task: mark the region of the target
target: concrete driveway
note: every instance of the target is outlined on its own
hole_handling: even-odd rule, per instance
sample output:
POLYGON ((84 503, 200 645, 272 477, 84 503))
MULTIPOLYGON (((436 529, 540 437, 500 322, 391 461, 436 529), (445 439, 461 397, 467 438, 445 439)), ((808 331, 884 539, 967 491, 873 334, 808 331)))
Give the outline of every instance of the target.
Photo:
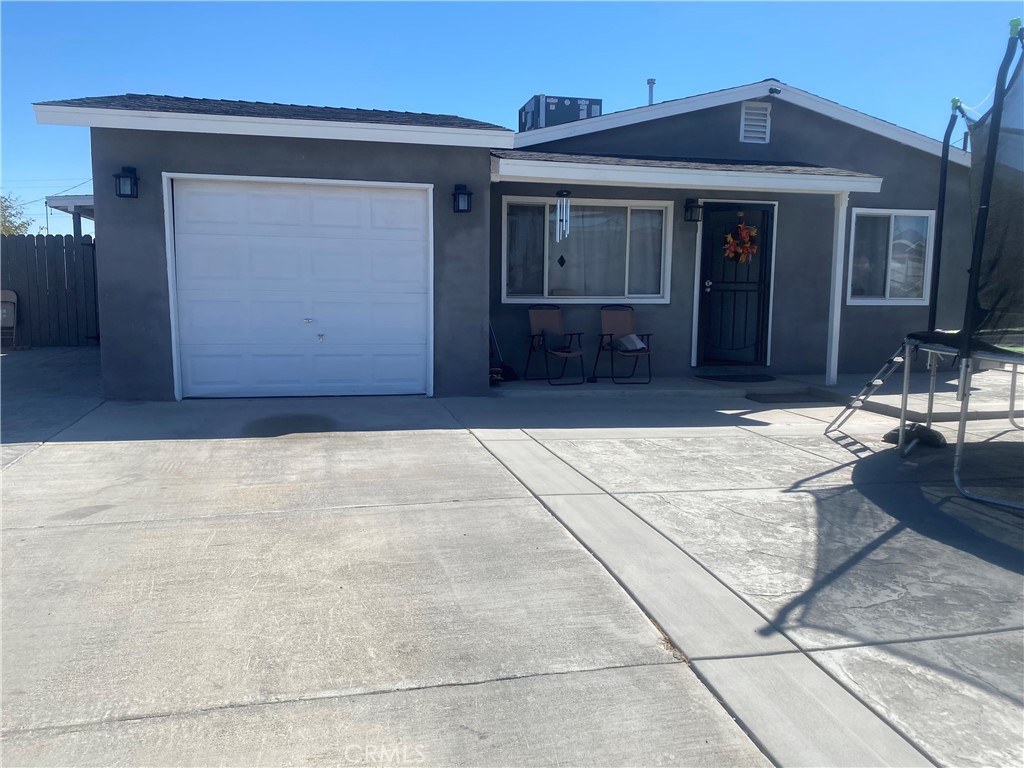
MULTIPOLYGON (((95 350, 3 361, 3 764, 725 765, 803 765, 1021 764, 1022 760, 1022 536, 1019 518, 960 499, 949 484, 949 450, 921 449, 904 462, 878 440, 892 420, 861 413, 838 440, 820 435, 835 409, 811 405, 759 405, 728 391, 699 397, 563 392, 476 399, 365 398, 103 403, 95 392, 95 350), (45 398, 30 385, 34 377, 47 380, 45 398)), ((988 423, 975 425, 966 476, 1003 494, 1020 492, 1021 441, 988 423)))

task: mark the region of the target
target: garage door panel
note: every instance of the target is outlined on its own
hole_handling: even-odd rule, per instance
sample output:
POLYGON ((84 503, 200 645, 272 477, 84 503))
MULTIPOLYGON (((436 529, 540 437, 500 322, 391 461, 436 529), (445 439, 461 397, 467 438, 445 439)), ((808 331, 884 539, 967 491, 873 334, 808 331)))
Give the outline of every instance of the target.
POLYGON ((240 351, 229 345, 206 345, 189 349, 183 357, 182 384, 197 396, 294 396, 348 394, 356 395, 421 393, 425 391, 426 348, 421 345, 397 346, 384 353, 376 345, 352 345, 333 351, 318 344, 299 349, 288 345, 268 345, 260 350, 240 351))
POLYGON ((312 359, 314 385, 322 391, 335 387, 342 388, 346 394, 399 394, 423 392, 425 387, 424 373, 426 358, 425 346, 411 345, 394 347, 387 352, 381 352, 377 345, 349 345, 343 353, 321 352, 312 359))
POLYGON ((175 185, 175 269, 181 375, 184 396, 236 396, 400 393, 425 393, 428 379, 429 246, 428 197, 425 191, 363 187, 190 181, 175 185))
POLYGON ((288 345, 268 346, 260 350, 241 351, 229 345, 203 345, 193 348, 183 346, 182 376, 183 388, 199 396, 229 396, 302 394, 309 378, 310 355, 288 345))
POLYGON ((411 295, 372 294, 346 297, 334 297, 312 301, 310 316, 313 320, 310 329, 317 333, 323 333, 328 341, 338 343, 346 339, 348 343, 391 344, 425 344, 427 340, 427 330, 423 320, 426 310, 426 297, 411 295))
POLYGON ((372 320, 372 330, 377 340, 383 343, 400 343, 411 338, 426 342, 426 330, 420 322, 425 310, 425 302, 414 297, 407 300, 397 300, 398 297, 389 296, 381 298, 370 306, 372 320))
POLYGON ((422 386, 422 372, 425 367, 426 358, 425 349, 410 349, 403 352, 396 348, 388 352, 375 354, 373 358, 374 381, 395 392, 412 387, 422 386))
POLYGON ((368 250, 372 272, 373 290, 380 292, 409 292, 426 293, 428 266, 423 243, 408 242, 376 242, 368 250))
POLYGON ((313 199, 311 206, 311 225, 315 228, 339 229, 346 233, 356 235, 365 229, 364 221, 367 217, 368 202, 360 191, 352 190, 345 190, 331 195, 317 196, 313 199))
POLYGON ((225 194, 224 190, 213 186, 179 181, 174 184, 174 197, 175 229, 177 234, 216 234, 226 230, 233 231, 237 222, 246 220, 246 202, 243 196, 225 194))
POLYGON ((419 241, 425 228, 426 218, 426 206, 422 196, 415 196, 408 193, 385 193, 374 197, 370 200, 370 223, 375 235, 390 239, 406 239, 419 241))
POLYGON ((308 190, 293 190, 277 186, 274 191, 255 191, 248 193, 246 203, 248 223, 255 233, 263 233, 278 237, 295 235, 302 236, 308 231, 312 223, 311 206, 308 190))
POLYGON ((250 336, 249 321, 249 300, 245 298, 231 299, 212 292, 205 292, 200 295, 193 293, 185 302, 179 293, 178 330, 179 339, 182 344, 189 344, 205 340, 221 343, 244 340, 250 336))
POLYGON ((175 246, 177 253, 185 252, 189 254, 188 259, 176 259, 176 278, 179 289, 200 288, 211 285, 218 286, 226 282, 241 280, 247 273, 249 256, 244 243, 237 239, 212 237, 203 235, 184 235, 177 232, 175 246))
POLYGON ((283 348, 276 351, 263 350, 249 353, 248 357, 251 374, 249 380, 257 389, 261 387, 290 387, 297 391, 301 389, 308 379, 309 353, 303 353, 293 348, 283 348))
POLYGON ((184 391, 207 390, 214 388, 237 387, 243 378, 244 356, 240 353, 223 349, 209 351, 193 350, 188 354, 182 356, 181 374, 184 391))
POLYGON ((301 288, 308 284, 310 278, 308 266, 308 258, 300 242, 283 247, 261 240, 247 238, 243 245, 247 252, 247 276, 255 281, 263 281, 261 288, 284 290, 290 288, 301 288))
POLYGON ((321 241, 309 248, 310 275, 315 284, 322 286, 329 284, 340 290, 355 290, 362 289, 371 277, 371 266, 372 254, 368 253, 363 240, 321 241))

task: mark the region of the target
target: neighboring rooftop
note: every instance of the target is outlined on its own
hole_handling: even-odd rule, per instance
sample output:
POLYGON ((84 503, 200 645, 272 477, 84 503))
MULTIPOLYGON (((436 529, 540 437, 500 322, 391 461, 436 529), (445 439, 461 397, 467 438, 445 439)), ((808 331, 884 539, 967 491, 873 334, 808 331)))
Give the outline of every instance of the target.
POLYGON ((504 131, 511 133, 509 128, 453 115, 300 105, 142 94, 117 95, 38 102, 35 106, 207 115, 292 120, 311 120, 350 123, 364 123, 403 126, 504 131))

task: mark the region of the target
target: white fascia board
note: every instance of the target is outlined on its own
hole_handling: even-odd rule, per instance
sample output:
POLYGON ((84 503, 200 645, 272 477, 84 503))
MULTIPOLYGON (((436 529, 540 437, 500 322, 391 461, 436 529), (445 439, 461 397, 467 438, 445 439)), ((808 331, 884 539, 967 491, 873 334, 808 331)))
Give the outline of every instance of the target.
MULTIPOLYGON (((941 156, 942 142, 846 107, 785 84, 769 81, 622 111, 552 127, 533 130, 515 135, 514 148, 520 149, 548 142, 636 124, 758 98, 769 96, 769 88, 778 88, 782 92, 771 97, 790 103, 936 156, 941 156)), ((963 166, 970 166, 970 153, 951 146, 949 160, 963 166)))
POLYGON ((81 126, 136 130, 191 132, 213 134, 245 135, 435 145, 508 149, 512 147, 514 136, 513 132, 480 129, 393 125, 376 123, 351 123, 328 121, 212 115, 40 105, 33 105, 38 124, 81 126))
POLYGON ((877 193, 881 190, 882 177, 864 177, 830 176, 796 173, 781 173, 607 165, 509 159, 499 158, 496 172, 492 169, 491 182, 521 182, 560 183, 571 182, 604 186, 623 186, 677 188, 710 190, 756 191, 825 194, 837 194, 841 192, 856 192, 877 193))

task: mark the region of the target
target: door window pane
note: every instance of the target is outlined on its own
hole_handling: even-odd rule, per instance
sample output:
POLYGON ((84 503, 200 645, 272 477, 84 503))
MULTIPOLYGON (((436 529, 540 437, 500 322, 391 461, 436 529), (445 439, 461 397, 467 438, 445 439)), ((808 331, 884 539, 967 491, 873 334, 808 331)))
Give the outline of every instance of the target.
POLYGON ((543 296, 544 241, 544 227, 545 205, 535 205, 510 204, 508 208, 507 223, 507 294, 511 296, 543 296))
POLYGON ((628 294, 633 295, 660 295, 661 285, 664 212, 659 210, 632 209, 630 217, 629 265, 629 277, 628 294))

